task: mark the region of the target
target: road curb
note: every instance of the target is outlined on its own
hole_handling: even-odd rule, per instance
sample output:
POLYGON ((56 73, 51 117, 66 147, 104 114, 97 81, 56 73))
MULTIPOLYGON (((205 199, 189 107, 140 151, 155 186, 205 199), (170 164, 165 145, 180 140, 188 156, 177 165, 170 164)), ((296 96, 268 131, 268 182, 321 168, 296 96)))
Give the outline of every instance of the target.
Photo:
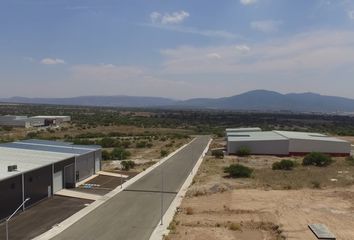
POLYGON ((168 234, 169 232, 168 227, 170 223, 171 223, 173 219, 177 209, 181 204, 184 197, 195 176, 196 175, 201 164, 202 163, 205 156, 209 149, 209 147, 213 139, 212 140, 211 138, 206 147, 195 165, 179 191, 174 199, 165 213, 163 217, 164 219, 164 224, 162 225, 158 224, 149 239, 150 240, 162 240, 164 236, 168 234))
POLYGON ((155 164, 151 166, 144 171, 135 176, 124 183, 123 186, 119 186, 99 199, 92 203, 90 205, 71 216, 60 223, 56 225, 51 229, 44 233, 32 239, 33 240, 47 240, 52 238, 64 231, 72 225, 101 205, 121 192, 135 182, 149 173, 160 165, 167 161, 174 155, 196 140, 195 137, 193 140, 179 148, 155 164))

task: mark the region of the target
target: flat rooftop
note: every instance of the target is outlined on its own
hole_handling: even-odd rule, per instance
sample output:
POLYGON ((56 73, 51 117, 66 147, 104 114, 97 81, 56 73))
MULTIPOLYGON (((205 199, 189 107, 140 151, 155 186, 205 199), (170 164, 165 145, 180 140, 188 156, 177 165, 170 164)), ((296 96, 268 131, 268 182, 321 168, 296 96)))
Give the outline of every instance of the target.
POLYGON ((255 141, 274 140, 287 140, 287 138, 272 131, 265 131, 261 132, 241 132, 239 133, 228 137, 228 141, 255 141))
POLYGON ((249 132, 258 131, 262 131, 262 129, 257 127, 254 127, 250 128, 227 128, 226 131, 227 133, 231 132, 229 133, 234 132, 249 132))
POLYGON ((322 141, 339 142, 347 142, 347 141, 333 137, 323 134, 318 133, 304 132, 285 131, 273 131, 276 133, 285 137, 289 139, 295 139, 314 140, 322 141))
POLYGON ((27 140, 9 143, 0 144, 0 180, 15 176, 30 171, 56 163, 80 155, 86 154, 100 149, 100 146, 92 145, 83 146, 81 145, 74 145, 68 142, 42 140, 30 139, 32 140, 27 140), (10 165, 17 165, 18 171, 8 172, 7 167, 10 165))
POLYGON ((228 135, 227 136, 227 140, 232 142, 241 141, 253 141, 276 140, 288 140, 295 139, 323 141, 331 142, 335 142, 348 143, 347 141, 333 137, 318 133, 304 132, 282 131, 257 131, 253 132, 235 132, 228 135))

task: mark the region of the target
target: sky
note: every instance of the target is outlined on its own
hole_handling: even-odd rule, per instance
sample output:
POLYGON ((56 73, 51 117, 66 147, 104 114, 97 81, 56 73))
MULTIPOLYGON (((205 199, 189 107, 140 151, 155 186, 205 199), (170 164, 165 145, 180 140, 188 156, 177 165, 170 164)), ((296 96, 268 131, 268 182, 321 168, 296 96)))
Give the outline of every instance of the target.
POLYGON ((273 90, 283 93, 310 92, 354 98, 354 0, 168 0, 0 0, 0 97, 22 96, 27 97, 66 97, 96 95, 114 95, 155 96, 182 99, 201 97, 219 97, 230 96, 257 89, 273 90))

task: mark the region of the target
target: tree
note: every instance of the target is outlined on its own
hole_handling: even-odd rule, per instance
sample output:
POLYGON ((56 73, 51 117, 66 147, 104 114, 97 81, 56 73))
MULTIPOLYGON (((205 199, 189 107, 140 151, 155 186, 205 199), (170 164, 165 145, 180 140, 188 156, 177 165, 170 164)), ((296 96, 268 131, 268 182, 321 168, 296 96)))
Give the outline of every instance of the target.
POLYGON ((333 162, 332 158, 328 155, 321 153, 315 152, 313 152, 309 154, 305 156, 305 157, 303 160, 302 165, 306 166, 311 165, 320 167, 324 167, 329 165, 333 162))
POLYGON ((128 171, 133 168, 135 167, 135 162, 130 160, 126 161, 122 161, 121 163, 122 167, 123 170, 128 171))
POLYGON ((130 152, 122 148, 114 148, 111 154, 111 157, 114 159, 123 160, 128 158, 131 154, 130 152))
POLYGON ((224 172, 229 174, 230 177, 235 178, 249 178, 251 175, 253 171, 253 169, 247 167, 239 164, 233 164, 228 167, 226 167, 224 168, 224 172))
POLYGON ((113 147, 115 143, 115 139, 107 137, 103 137, 105 138, 102 138, 101 143, 100 145, 104 148, 108 148, 113 147))
POLYGON ((111 153, 106 150, 103 150, 102 153, 102 160, 107 160, 111 159, 111 153))

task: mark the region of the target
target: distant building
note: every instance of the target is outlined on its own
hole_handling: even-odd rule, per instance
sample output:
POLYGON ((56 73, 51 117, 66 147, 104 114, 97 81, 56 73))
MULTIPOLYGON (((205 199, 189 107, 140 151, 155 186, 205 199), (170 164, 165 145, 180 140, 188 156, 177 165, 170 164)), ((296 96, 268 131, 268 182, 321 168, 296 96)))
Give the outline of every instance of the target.
POLYGON ((101 151, 101 146, 92 146, 74 145, 70 143, 53 141, 37 140, 26 140, 10 143, 0 144, 0 219, 7 218, 27 197, 32 198, 26 203, 26 207, 30 206, 42 200, 52 196, 58 191, 64 188, 72 188, 76 186, 76 183, 85 179, 100 171, 101 151))
POLYGON ((351 151, 351 145, 349 142, 322 134, 316 133, 281 131, 252 131, 248 132, 246 131, 234 132, 236 131, 228 132, 227 130, 227 150, 228 154, 235 154, 243 147, 248 148, 251 152, 251 154, 260 155, 280 155, 284 156, 295 155, 305 155, 311 152, 320 152, 335 156, 349 156, 351 151))
POLYGON ((68 116, 36 116, 32 117, 22 116, 6 115, 4 116, 0 116, 0 126, 22 127, 23 128, 39 127, 55 125, 59 125, 65 122, 70 122, 72 117, 68 116))

